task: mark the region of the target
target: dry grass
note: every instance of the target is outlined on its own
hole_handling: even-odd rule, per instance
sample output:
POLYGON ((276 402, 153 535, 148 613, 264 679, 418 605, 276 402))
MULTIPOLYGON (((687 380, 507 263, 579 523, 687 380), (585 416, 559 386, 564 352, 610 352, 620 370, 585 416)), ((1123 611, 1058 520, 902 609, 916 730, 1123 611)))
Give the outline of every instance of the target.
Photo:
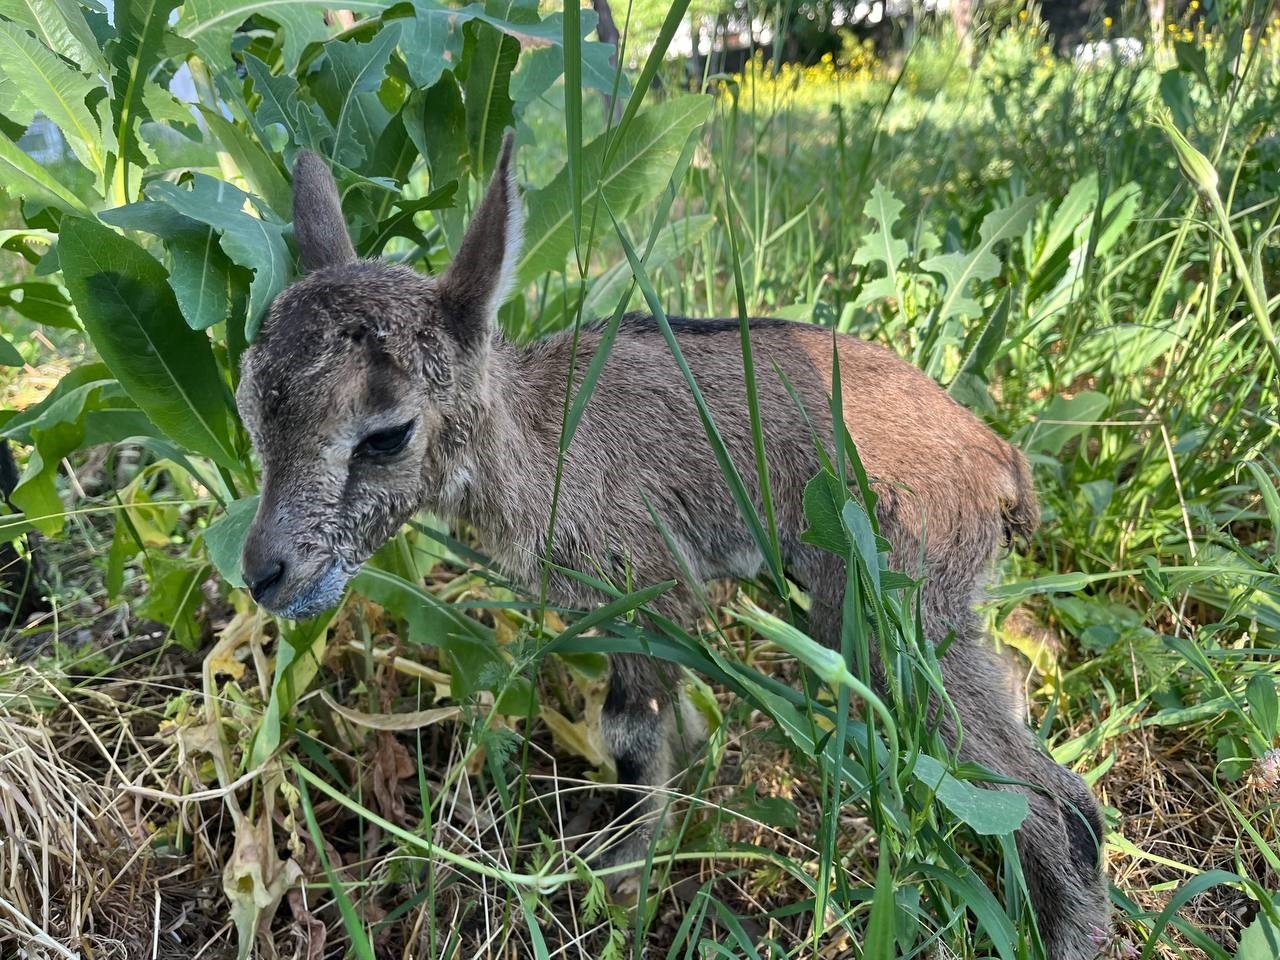
MULTIPOLYGON (((269 874, 295 870, 304 882, 268 904, 261 941, 266 955, 311 960, 344 954, 348 937, 311 836, 292 793, 262 818, 262 793, 277 767, 229 792, 218 789, 194 661, 140 649, 137 642, 107 647, 118 662, 95 681, 52 680, 33 666, 7 662, 0 671, 3 718, 0 726, 0 811, 6 838, 0 845, 0 940, 32 957, 219 958, 236 955, 223 875, 246 861, 236 838, 250 832, 267 846, 253 856, 269 874)), ((303 726, 347 785, 350 797, 392 824, 412 829, 422 820, 422 784, 434 808, 430 841, 462 858, 516 870, 550 859, 557 870, 573 871, 573 847, 608 824, 607 794, 594 786, 610 772, 588 761, 592 746, 536 722, 529 730, 528 753, 497 760, 470 750, 467 721, 446 718, 414 729, 376 730, 360 721, 372 703, 392 714, 421 682, 391 656, 379 657, 371 675, 349 619, 331 647, 318 693, 299 706, 303 726), (496 786, 493 772, 526 768, 522 801, 510 799, 516 780, 496 786)), ((684 861, 660 880, 648 948, 659 952, 708 893, 747 921, 747 933, 798 948, 811 941, 811 917, 803 912, 772 919, 768 914, 809 895, 802 882, 768 861, 734 858, 730 844, 773 850, 817 875, 817 854, 804 838, 816 836, 823 816, 820 799, 766 722, 720 698, 729 722, 713 754, 714 774, 696 797, 673 790, 688 849, 721 849, 714 859, 684 861)), ((524 957, 532 955, 526 926, 506 887, 406 846, 338 800, 316 795, 313 804, 326 859, 351 892, 379 957, 524 957)), ((1110 745, 1117 759, 1099 785, 1104 801, 1120 811, 1122 832, 1146 857, 1111 851, 1110 876, 1139 905, 1157 912, 1190 868, 1232 867, 1273 885, 1277 879, 1219 800, 1197 731, 1135 726, 1110 745)), ((597 958, 628 940, 625 918, 591 884, 564 884, 543 900, 538 919, 552 957, 597 958)), ((1228 947, 1251 917, 1241 896, 1217 887, 1182 913, 1228 947)), ((219 703, 229 742, 234 744, 261 684, 254 665, 269 663, 262 650, 243 649, 239 681, 225 676, 219 703)), ((853 873, 872 878, 877 845, 867 823, 851 812, 841 819, 841 844, 853 873)), ((543 703, 561 702, 572 718, 590 715, 596 694, 591 684, 577 685, 566 702, 561 676, 543 677, 543 703)), ((1275 813, 1252 788, 1237 784, 1228 795, 1272 827, 1275 813)), ((829 939, 818 956, 848 957, 849 943, 829 939)), ((769 667, 769 651, 756 650, 756 665, 769 667)), ((380 626, 375 607, 355 611, 380 626)), ((384 634, 372 646, 395 653, 384 634)), ((703 934, 720 929, 712 916, 703 934)))

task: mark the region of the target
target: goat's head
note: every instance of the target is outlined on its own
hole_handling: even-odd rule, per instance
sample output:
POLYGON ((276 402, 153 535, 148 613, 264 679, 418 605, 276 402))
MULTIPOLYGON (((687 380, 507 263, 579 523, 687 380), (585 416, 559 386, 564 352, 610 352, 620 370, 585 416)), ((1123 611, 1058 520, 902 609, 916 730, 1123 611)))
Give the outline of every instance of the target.
POLYGON ((243 575, 256 600, 270 611, 292 618, 307 618, 335 605, 354 572, 432 496, 451 451, 467 443, 468 419, 486 385, 485 368, 496 312, 512 287, 522 231, 522 214, 513 174, 511 136, 506 137, 493 179, 448 270, 436 279, 397 265, 357 259, 343 218, 337 185, 323 161, 313 153, 301 152, 294 171, 294 231, 306 275, 276 298, 256 343, 245 353, 237 402, 262 464, 262 497, 243 551, 243 575))

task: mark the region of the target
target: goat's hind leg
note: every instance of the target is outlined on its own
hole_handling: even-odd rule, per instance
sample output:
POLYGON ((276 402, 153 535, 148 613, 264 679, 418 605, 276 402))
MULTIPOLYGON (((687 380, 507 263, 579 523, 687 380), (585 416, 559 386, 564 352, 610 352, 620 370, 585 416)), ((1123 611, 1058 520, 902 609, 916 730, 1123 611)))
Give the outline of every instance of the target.
MULTIPOLYGON (((1082 778, 1049 758, 1023 719, 1020 699, 1009 686, 1010 664, 985 641, 959 638, 942 662, 945 685, 961 721, 960 758, 978 762, 1004 775, 1031 783, 1034 788, 1015 788, 1028 798, 1029 815, 1015 835, 1021 864, 1049 960, 1091 960, 1098 955, 1098 935, 1105 935, 1108 924, 1108 897, 1099 859, 1104 825, 1097 801, 1082 778)), ((954 745, 957 738, 953 716, 944 710, 942 722, 943 735, 954 745)))
MULTIPOLYGON (((670 664, 641 654, 618 654, 611 657, 608 691, 601 715, 601 731, 605 743, 615 761, 618 782, 614 819, 605 841, 621 834, 620 838, 608 844, 594 858, 598 867, 641 862, 647 858, 653 837, 664 827, 669 798, 660 791, 677 775, 687 753, 699 746, 703 731, 694 711, 687 709, 679 690, 678 670, 670 664)), ((609 875, 608 885, 615 890, 622 888, 638 874, 638 869, 609 875)))

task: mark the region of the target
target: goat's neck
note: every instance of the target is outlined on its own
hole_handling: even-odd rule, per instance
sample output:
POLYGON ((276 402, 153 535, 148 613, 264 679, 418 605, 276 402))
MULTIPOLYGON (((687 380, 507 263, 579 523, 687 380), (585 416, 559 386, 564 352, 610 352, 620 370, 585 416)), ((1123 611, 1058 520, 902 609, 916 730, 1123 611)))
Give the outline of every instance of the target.
POLYGON ((535 551, 545 532, 558 445, 560 404, 567 371, 559 372, 559 393, 545 394, 557 378, 522 349, 497 338, 487 349, 488 355, 477 373, 477 382, 465 392, 468 399, 450 412, 439 457, 424 495, 424 506, 451 521, 464 521, 477 529, 489 551, 496 553, 535 551))

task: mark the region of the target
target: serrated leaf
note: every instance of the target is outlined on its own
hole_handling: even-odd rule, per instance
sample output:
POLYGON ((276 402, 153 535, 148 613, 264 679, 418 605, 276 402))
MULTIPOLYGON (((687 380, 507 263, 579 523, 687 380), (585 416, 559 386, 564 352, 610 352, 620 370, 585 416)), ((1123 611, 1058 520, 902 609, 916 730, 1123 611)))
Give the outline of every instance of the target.
POLYGON ((231 439, 227 390, 217 370, 208 338, 183 324, 164 269, 140 247, 97 222, 72 218, 64 223, 57 252, 68 291, 96 350, 139 408, 174 441, 235 471, 241 467, 231 439))
POLYGON ((921 265, 923 269, 941 274, 945 282, 945 293, 939 306, 936 321, 941 322, 955 316, 975 316, 981 314, 982 308, 968 293, 971 284, 992 279, 999 274, 1000 262, 993 251, 999 243, 1019 236, 1030 222, 1040 199, 1034 196, 1021 198, 1008 206, 988 214, 979 227, 979 244, 969 253, 948 253, 925 260, 921 265))
POLYGON ((184 216, 214 228, 221 234, 220 247, 232 261, 253 271, 245 325, 245 336, 250 343, 254 339, 266 309, 287 283, 292 273, 292 263, 281 225, 245 213, 246 204, 253 205, 253 198, 228 183, 197 173, 190 181, 190 190, 167 181, 154 181, 147 189, 147 197, 166 205, 184 216))
POLYGON ((97 72, 105 78, 107 71, 107 64, 101 49, 88 24, 77 0, 0 0, 0 16, 15 21, 33 33, 41 42, 55 53, 78 65, 86 72, 97 72))
POLYGON ((318 104, 302 99, 300 87, 296 79, 288 74, 273 75, 264 62, 247 53, 244 58, 246 70, 260 99, 255 115, 255 121, 261 131, 277 123, 284 127, 290 144, 294 146, 305 146, 324 153, 324 143, 333 137, 332 125, 318 104))
POLYGON ((0 21, 0 71, 17 84, 25 101, 42 113, 62 132, 72 151, 85 167, 101 178, 106 164, 103 132, 100 124, 87 105, 86 99, 98 86, 66 63, 22 27, 12 22, 0 21))
MULTIPOLYGON (((283 0, 266 7, 258 0, 186 0, 177 27, 178 32, 194 41, 205 63, 231 70, 235 64, 230 56, 232 38, 247 19, 255 15, 262 15, 278 24, 284 70, 291 73, 297 66, 303 49, 310 43, 327 39, 334 31, 324 22, 324 11, 332 8, 331 0, 283 0)), ((368 16, 379 15, 389 5, 379 0, 343 0, 343 9, 368 16)))
MULTIPOLYGON (((704 122, 712 106, 709 98, 697 96, 677 97, 636 115, 615 148, 610 168, 603 172, 601 168, 607 143, 604 134, 583 148, 583 179, 587 189, 582 202, 587 209, 603 196, 616 218, 627 216, 658 195, 665 186, 688 138, 704 122)), ((526 245, 518 270, 519 284, 529 283, 548 270, 562 270, 573 244, 572 213, 567 168, 563 168, 547 186, 527 195, 526 245)))
POLYGON ((892 235, 905 205, 877 179, 864 207, 863 216, 875 223, 877 229, 866 236, 855 253, 853 260, 854 265, 865 266, 880 263, 885 266, 889 289, 895 294, 897 290, 897 267, 908 254, 907 242, 892 235))
POLYGON ((399 23, 392 22, 366 43, 353 40, 327 42, 324 47, 325 55, 320 71, 311 75, 310 88, 334 129, 334 143, 328 154, 336 162, 352 168, 358 167, 372 152, 379 138, 391 119, 391 114, 378 98, 377 90, 385 78, 387 65, 400 37, 399 23))

